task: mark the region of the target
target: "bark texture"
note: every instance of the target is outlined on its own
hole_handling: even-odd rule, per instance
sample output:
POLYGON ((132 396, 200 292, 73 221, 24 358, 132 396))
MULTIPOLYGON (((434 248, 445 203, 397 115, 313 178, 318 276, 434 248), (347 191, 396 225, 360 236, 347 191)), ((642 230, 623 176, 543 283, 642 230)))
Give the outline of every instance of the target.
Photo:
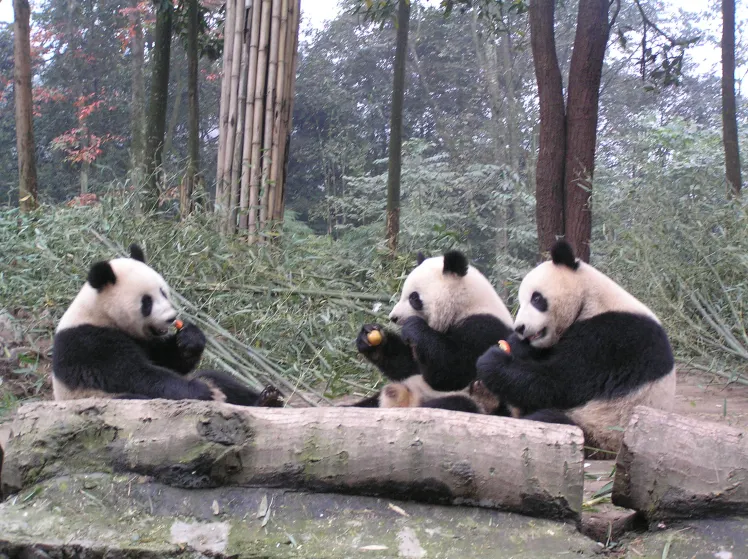
POLYGON ((708 517, 748 513, 748 441, 744 430, 721 424, 707 422, 645 407, 637 407, 625 432, 622 446, 617 458, 612 500, 615 505, 642 511, 649 520, 708 517))
POLYGON ((352 408, 321 408, 289 409, 244 408, 217 403, 153 400, 82 400, 26 404, 17 410, 2 469, 2 488, 10 494, 53 476, 91 472, 131 472, 155 477, 157 481, 180 487, 250 486, 255 485, 370 495, 506 509, 534 516, 579 519, 583 486, 583 435, 577 427, 455 413, 434 409, 373 410, 352 408))
POLYGON ((722 42, 722 104, 723 138, 725 155, 726 177, 730 196, 739 196, 742 188, 742 183, 736 112, 735 81, 734 77, 735 67, 735 0, 722 0, 723 29, 722 42))
POLYGON ((186 177, 182 182, 180 190, 180 212, 183 218, 192 211, 193 195, 196 187, 199 170, 199 142, 200 138, 199 121, 198 74, 198 62, 199 58, 198 45, 199 4, 198 0, 188 0, 188 43, 187 47, 188 63, 188 125, 189 129, 188 150, 188 164, 186 177))

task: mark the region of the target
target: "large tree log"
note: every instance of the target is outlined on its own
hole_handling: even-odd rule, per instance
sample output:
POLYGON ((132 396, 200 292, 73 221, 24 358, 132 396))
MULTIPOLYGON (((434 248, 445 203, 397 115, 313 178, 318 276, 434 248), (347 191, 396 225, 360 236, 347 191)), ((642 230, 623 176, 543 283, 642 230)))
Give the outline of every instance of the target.
POLYGON ((2 488, 10 494, 50 476, 92 472, 131 472, 155 477, 158 481, 181 487, 213 487, 223 485, 259 485, 335 492, 368 494, 443 503, 472 504, 546 517, 579 519, 583 487, 583 435, 576 427, 427 409, 374 410, 349 408, 268 409, 239 407, 210 402, 93 400, 25 404, 16 413, 2 471, 2 488))
POLYGON ((643 512, 650 521, 668 518, 689 518, 748 513, 748 438, 744 430, 720 424, 707 422, 644 407, 637 407, 625 432, 622 446, 617 458, 617 466, 612 498, 614 504, 643 512))

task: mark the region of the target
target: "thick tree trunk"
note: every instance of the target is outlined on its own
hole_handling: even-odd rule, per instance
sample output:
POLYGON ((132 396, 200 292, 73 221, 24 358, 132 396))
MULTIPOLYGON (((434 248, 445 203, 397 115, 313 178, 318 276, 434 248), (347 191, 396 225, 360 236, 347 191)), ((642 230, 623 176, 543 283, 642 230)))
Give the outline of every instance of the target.
POLYGON ((555 2, 544 0, 530 0, 529 15, 532 50, 539 96, 540 116, 539 151, 536 169, 536 215, 539 246, 541 254, 549 251, 557 237, 564 235, 564 181, 566 144, 565 111, 561 73, 556 51, 554 28, 555 2))
POLYGON ((722 0, 723 31, 722 38, 722 105, 723 139, 725 154, 726 178, 730 195, 738 197, 741 191, 742 185, 741 171, 736 113, 736 103, 734 74, 735 70, 735 0, 722 0))
POLYGON ((144 195, 144 207, 149 211, 157 208, 159 196, 161 168, 165 135, 168 94, 170 52, 173 10, 171 2, 162 3, 157 2, 158 9, 155 28, 154 57, 147 127, 146 182, 146 191, 144 195))
POLYGON ((1 487, 9 494, 49 477, 77 473, 116 471, 152 475, 158 481, 182 487, 212 487, 228 485, 254 485, 364 494, 500 508, 536 516, 579 519, 583 487, 583 434, 577 427, 457 413, 434 409, 365 410, 357 408, 314 408, 292 409, 243 408, 216 403, 154 400, 82 400, 26 404, 17 411, 12 427, 13 436, 5 450, 1 487))
POLYGON ((180 189, 180 212, 183 218, 192 211, 193 195, 197 182, 199 171, 199 155, 200 139, 199 116, 198 81, 198 67, 199 55, 198 48, 199 0, 188 0, 188 42, 187 46, 188 64, 188 101, 189 105, 188 124, 189 128, 188 151, 188 161, 186 177, 180 189))
POLYGON ((145 85, 143 68, 144 64, 144 38, 141 20, 141 14, 137 12, 138 0, 131 0, 130 24, 133 30, 133 37, 131 38, 132 70, 131 86, 132 90, 131 105, 131 183, 136 187, 142 186, 145 171, 145 85))
POLYGON ((28 0, 13 0, 14 18, 14 72, 16 137, 19 178, 19 206, 22 211, 28 211, 37 207, 37 178, 35 156, 35 144, 33 128, 33 104, 31 84, 30 18, 30 8, 28 0))
POLYGON ((748 461, 748 441, 743 430, 723 424, 706 422, 676 414, 639 406, 632 416, 623 438, 623 443, 617 458, 612 500, 615 505, 642 511, 650 520, 748 514, 748 485, 746 481, 746 465, 748 461))
POLYGON ((598 104, 603 62, 609 34, 608 12, 609 0, 581 0, 579 4, 576 33, 570 68, 566 117, 564 223, 565 238, 574 247, 575 255, 589 263, 591 232, 591 212, 590 201, 594 168, 598 114, 598 104))
POLYGON ((400 206, 400 190, 402 155, 402 133, 403 109, 405 86, 405 72, 410 12, 410 2, 405 0, 399 0, 398 5, 396 44, 396 50, 394 66, 393 87, 391 106, 390 136, 389 143, 389 161, 387 191, 386 237, 389 250, 394 254, 398 245, 400 206))

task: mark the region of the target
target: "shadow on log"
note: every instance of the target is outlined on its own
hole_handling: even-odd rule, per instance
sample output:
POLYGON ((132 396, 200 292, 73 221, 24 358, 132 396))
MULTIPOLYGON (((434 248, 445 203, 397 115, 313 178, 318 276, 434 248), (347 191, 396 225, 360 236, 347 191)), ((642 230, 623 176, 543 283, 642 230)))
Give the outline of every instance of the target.
POLYGON ((612 498, 614 504, 642 512, 650 522, 663 519, 678 519, 748 514, 748 438, 744 430, 717 423, 712 423, 644 407, 637 407, 624 434, 622 447, 618 455, 612 498))
POLYGON ((178 487, 262 486, 381 496, 446 504, 468 504, 551 518, 578 520, 581 509, 583 484, 583 435, 577 427, 427 409, 374 410, 351 408, 267 409, 238 407, 219 403, 154 400, 82 400, 25 404, 15 414, 2 473, 2 486, 7 496, 51 476, 99 472, 131 472, 154 477, 158 481, 178 487))

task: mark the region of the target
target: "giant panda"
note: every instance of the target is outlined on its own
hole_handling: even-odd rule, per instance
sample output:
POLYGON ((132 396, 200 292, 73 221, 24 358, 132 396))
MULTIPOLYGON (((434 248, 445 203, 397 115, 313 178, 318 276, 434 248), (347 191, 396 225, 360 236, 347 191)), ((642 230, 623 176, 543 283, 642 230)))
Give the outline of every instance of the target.
POLYGON ((162 276, 146 264, 143 252, 137 245, 131 245, 129 258, 118 258, 94 263, 89 270, 86 282, 62 317, 56 329, 53 344, 53 391, 56 400, 96 397, 136 399, 176 399, 217 400, 245 406, 282 406, 279 392, 269 385, 260 395, 227 374, 216 371, 199 371, 189 375, 199 362, 206 344, 206 337, 196 325, 187 323, 176 332, 171 331, 177 315, 169 299, 169 288, 162 276))
POLYGON ((476 377, 475 364, 479 356, 511 332, 511 315, 500 297, 485 276, 469 264, 465 255, 458 251, 450 251, 441 256, 426 259, 419 252, 417 265, 405 279, 400 299, 389 315, 390 320, 401 328, 400 333, 385 331, 380 324, 365 324, 356 339, 357 350, 395 384, 387 386, 377 394, 353 405, 365 407, 440 407, 465 411, 499 410, 498 404, 490 403, 466 389, 476 377), (373 346, 368 335, 375 329, 382 334, 382 342, 373 346))
POLYGON ((613 452, 620 448, 622 433, 636 404, 668 410, 672 410, 676 381, 674 359, 666 332, 652 311, 608 277, 590 265, 576 259, 570 244, 559 240, 551 250, 551 260, 541 264, 526 275, 519 288, 519 308, 514 323, 514 334, 509 338, 510 352, 505 352, 495 345, 477 360, 478 379, 503 402, 518 407, 527 419, 556 422, 559 417, 565 416, 584 430, 587 446, 613 452))

